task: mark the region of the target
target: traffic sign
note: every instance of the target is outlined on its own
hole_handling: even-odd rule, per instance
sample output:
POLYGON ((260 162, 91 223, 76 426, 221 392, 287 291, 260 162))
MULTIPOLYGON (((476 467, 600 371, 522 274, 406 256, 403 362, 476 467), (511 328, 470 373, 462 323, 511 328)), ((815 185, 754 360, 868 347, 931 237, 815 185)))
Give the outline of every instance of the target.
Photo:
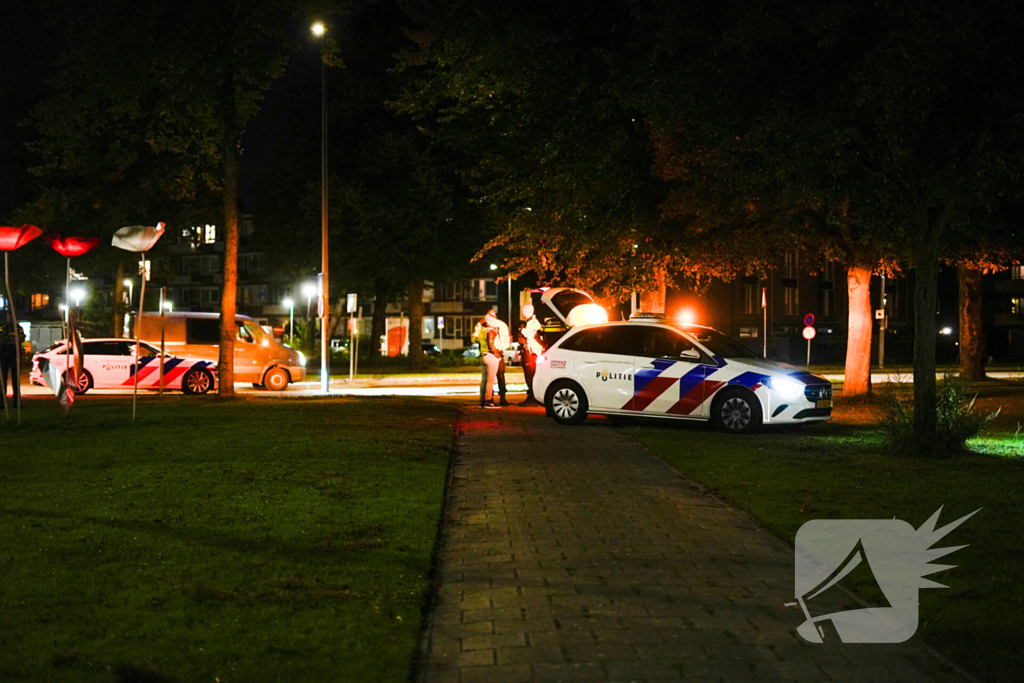
POLYGON ((355 313, 357 309, 357 293, 347 293, 347 313, 355 313))
POLYGON ((875 319, 879 320, 883 320, 885 317, 885 310, 883 309, 876 309, 875 312, 875 319))
POLYGON ((809 327, 814 325, 815 320, 815 316, 811 313, 807 313, 804 318, 804 325, 809 327))
POLYGON ((811 326, 807 326, 803 329, 802 334, 803 338, 809 341, 815 338, 816 334, 816 329, 811 326))

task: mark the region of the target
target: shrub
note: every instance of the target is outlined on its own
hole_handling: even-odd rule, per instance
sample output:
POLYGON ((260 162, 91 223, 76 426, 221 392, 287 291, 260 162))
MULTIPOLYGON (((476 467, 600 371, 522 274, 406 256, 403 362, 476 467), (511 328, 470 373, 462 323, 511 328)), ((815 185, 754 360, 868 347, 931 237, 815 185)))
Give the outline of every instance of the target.
POLYGON ((887 446, 896 454, 938 458, 948 457, 964 451, 967 440, 974 437, 998 415, 999 411, 987 414, 979 413, 975 407, 976 396, 971 399, 968 384, 956 375, 946 375, 940 384, 936 402, 936 423, 935 434, 922 440, 914 433, 912 401, 901 399, 898 391, 893 391, 888 397, 879 422, 887 446))

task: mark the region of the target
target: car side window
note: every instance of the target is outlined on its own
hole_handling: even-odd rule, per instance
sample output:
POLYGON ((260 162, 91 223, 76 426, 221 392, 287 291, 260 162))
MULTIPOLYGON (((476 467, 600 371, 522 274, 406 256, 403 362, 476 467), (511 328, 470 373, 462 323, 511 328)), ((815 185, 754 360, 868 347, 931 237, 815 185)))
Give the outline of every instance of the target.
POLYGON ((126 341, 122 342, 115 342, 116 349, 111 349, 110 354, 113 355, 129 356, 133 354, 135 346, 133 342, 126 341))
POLYGON ((255 342, 253 335, 247 326, 242 323, 236 321, 237 331, 237 339, 251 344, 255 342))
POLYGON ((683 336, 673 330, 664 328, 645 326, 643 330, 642 338, 643 342, 643 351, 639 354, 646 357, 678 359, 681 353, 686 350, 696 350, 695 346, 683 336))
POLYGON ((84 342, 82 346, 82 353, 88 355, 110 355, 111 352, 107 349, 107 342, 84 342))
POLYGON ((639 347, 638 328, 621 325, 610 326, 587 329, 576 334, 561 347, 568 350, 611 355, 623 355, 630 356, 635 355, 639 347), (570 344, 574 348, 569 348, 570 344))

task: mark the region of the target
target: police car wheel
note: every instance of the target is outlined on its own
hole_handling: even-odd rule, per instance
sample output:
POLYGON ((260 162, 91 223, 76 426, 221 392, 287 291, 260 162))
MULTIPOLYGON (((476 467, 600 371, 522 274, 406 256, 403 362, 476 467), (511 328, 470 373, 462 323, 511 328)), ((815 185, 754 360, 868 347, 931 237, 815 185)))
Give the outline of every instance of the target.
POLYGON ((286 389, 290 381, 290 377, 287 371, 280 367, 274 367, 269 370, 264 377, 264 381, 263 385, 265 389, 273 391, 282 391, 286 389))
POLYGON ((588 409, 588 401, 585 394, 577 383, 569 381, 562 381, 552 386, 548 393, 546 403, 547 412, 558 424, 572 425, 579 424, 586 418, 588 409))
POLYGON ((717 425, 727 432, 736 433, 749 433, 756 430, 761 426, 762 418, 760 403, 752 393, 738 390, 725 393, 716 403, 714 414, 717 425))
POLYGON ((213 380, 212 376, 207 370, 200 368, 193 368, 186 373, 182 380, 182 391, 186 394, 204 394, 210 391, 213 386, 213 380))
MULTIPOLYGON (((91 375, 84 369, 78 379, 78 383, 74 393, 77 395, 82 395, 89 391, 93 386, 93 381, 91 375)), ((66 383, 69 378, 67 372, 64 378, 66 383)))

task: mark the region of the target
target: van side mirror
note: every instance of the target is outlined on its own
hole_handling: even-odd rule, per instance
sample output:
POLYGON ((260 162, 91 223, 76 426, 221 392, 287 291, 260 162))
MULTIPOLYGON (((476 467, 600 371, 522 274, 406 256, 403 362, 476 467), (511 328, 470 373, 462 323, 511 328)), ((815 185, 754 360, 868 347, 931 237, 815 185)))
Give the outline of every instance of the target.
POLYGON ((699 361, 701 357, 700 352, 692 348, 684 350, 680 353, 680 358, 684 360, 690 360, 699 361))

